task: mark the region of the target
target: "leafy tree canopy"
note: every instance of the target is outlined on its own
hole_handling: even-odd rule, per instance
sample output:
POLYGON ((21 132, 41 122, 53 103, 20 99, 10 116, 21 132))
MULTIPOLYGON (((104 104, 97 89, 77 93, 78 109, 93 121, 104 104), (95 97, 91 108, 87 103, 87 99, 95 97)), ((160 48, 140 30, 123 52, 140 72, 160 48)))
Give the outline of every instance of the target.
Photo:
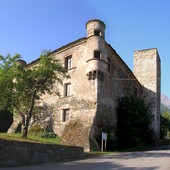
POLYGON ((17 54, 13 56, 8 55, 6 56, 0 56, 0 90, 1 88, 0 95, 0 110, 7 106, 20 115, 22 119, 23 131, 23 137, 26 138, 29 124, 31 118, 36 107, 35 108, 36 101, 40 99, 40 96, 46 93, 52 94, 54 88, 58 95, 59 95, 57 83, 62 85, 62 79, 68 77, 66 70, 62 66, 59 61, 50 56, 50 52, 46 51, 41 54, 39 60, 31 65, 24 67, 21 63, 21 55, 17 54))

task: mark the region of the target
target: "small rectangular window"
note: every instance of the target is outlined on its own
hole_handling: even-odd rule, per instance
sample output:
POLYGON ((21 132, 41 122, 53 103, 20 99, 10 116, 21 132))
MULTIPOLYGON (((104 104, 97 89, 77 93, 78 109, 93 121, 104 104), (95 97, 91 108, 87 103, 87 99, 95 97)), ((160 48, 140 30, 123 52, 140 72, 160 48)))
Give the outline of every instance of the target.
POLYGON ((69 56, 65 58, 65 69, 67 69, 67 70, 72 68, 72 56, 69 56))
POLYGON ((70 119, 69 118, 70 109, 64 109, 62 112, 62 122, 66 122, 70 119))
POLYGON ((68 83, 64 85, 64 96, 70 96, 71 94, 71 83, 68 83))
POLYGON ((96 50, 94 52, 94 58, 96 58, 100 59, 101 57, 100 58, 101 54, 100 51, 96 50))
POLYGON ((98 30, 94 30, 94 35, 96 36, 100 36, 100 31, 98 30))

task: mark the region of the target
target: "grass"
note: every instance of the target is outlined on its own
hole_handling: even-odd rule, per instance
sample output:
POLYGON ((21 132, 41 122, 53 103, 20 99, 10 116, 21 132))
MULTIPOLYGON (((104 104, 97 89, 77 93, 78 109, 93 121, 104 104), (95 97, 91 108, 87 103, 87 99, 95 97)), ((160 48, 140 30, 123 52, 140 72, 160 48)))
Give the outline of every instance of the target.
MULTIPOLYGON (((21 133, 7 134, 9 133, 0 133, 0 139, 11 140, 13 140, 23 142, 31 142, 35 143, 52 144, 65 145, 59 137, 53 138, 43 138, 39 135, 34 135, 28 134, 28 135, 27 139, 23 139, 21 133)), ((108 154, 113 153, 122 152, 137 151, 141 150, 140 151, 148 149, 150 149, 150 147, 143 147, 139 148, 131 148, 129 149, 109 152, 108 150, 107 152, 95 151, 86 153, 88 157, 89 156, 96 156, 108 154)), ((166 140, 161 140, 160 142, 160 146, 170 145, 170 139, 164 139, 166 140)))
POLYGON ((160 140, 160 146, 170 145, 170 139, 163 139, 165 140, 160 140))
POLYGON ((32 142, 36 143, 51 144, 61 144, 59 145, 63 144, 62 140, 58 137, 54 138, 48 138, 50 139, 39 137, 41 136, 35 135, 37 136, 33 135, 28 135, 27 139, 23 139, 22 136, 22 134, 20 133, 11 134, 5 133, 0 133, 0 139, 11 140, 13 140, 23 142, 32 142))
POLYGON ((112 151, 104 151, 106 152, 98 151, 90 151, 92 152, 88 152, 87 154, 93 156, 107 155, 108 154, 119 153, 115 151, 110 152, 112 151))
MULTIPOLYGON (((110 151, 110 152, 108 151, 104 152, 98 151, 94 151, 86 153, 88 157, 89 156, 98 156, 108 154, 118 153, 123 152, 127 152, 140 151, 144 151, 149 150, 155 148, 155 146, 143 146, 136 148, 132 148, 121 150, 110 151)), ((165 140, 160 140, 160 142, 159 146, 163 146, 170 145, 170 139, 163 139, 165 140)))

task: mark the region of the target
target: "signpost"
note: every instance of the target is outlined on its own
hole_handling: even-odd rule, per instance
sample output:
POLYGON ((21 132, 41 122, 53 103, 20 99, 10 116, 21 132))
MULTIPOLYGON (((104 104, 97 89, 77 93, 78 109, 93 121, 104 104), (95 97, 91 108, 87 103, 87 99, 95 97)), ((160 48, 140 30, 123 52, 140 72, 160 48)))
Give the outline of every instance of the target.
POLYGON ((104 146, 104 151, 106 151, 106 147, 107 139, 107 133, 106 132, 102 132, 102 141, 101 150, 103 153, 103 144, 104 146))

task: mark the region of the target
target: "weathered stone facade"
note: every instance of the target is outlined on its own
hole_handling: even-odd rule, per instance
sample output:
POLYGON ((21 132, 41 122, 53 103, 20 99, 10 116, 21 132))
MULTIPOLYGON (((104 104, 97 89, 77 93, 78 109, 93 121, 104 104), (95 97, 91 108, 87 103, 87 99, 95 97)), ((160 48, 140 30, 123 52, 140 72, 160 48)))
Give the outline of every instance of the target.
POLYGON ((143 50, 135 51, 134 54, 134 73, 137 78, 139 81, 143 86, 143 92, 142 94, 145 99, 148 104, 149 102, 152 111, 153 117, 152 127, 154 128, 156 136, 156 141, 158 141, 160 132, 160 99, 161 91, 160 93, 161 85, 161 71, 160 58, 157 49, 152 49, 143 50))
MULTIPOLYGON (((63 139, 75 145, 84 146, 84 150, 96 150, 101 149, 96 139, 100 137, 102 130, 111 127, 116 131, 116 125, 117 121, 115 109, 119 98, 129 94, 134 94, 140 96, 145 96, 146 99, 153 104, 153 113, 155 116, 153 123, 154 129, 156 129, 157 138, 159 138, 159 130, 160 86, 160 62, 158 53, 156 49, 152 49, 141 51, 135 51, 135 76, 133 73, 112 47, 105 41, 105 24, 99 20, 90 20, 86 25, 87 33, 87 37, 75 41, 52 52, 51 55, 60 60, 62 64, 68 71, 70 78, 63 81, 64 85, 59 87, 61 96, 53 95, 46 95, 42 96, 42 101, 53 107, 52 111, 53 123, 53 129, 56 134, 63 137, 63 139)), ((32 67, 33 65, 38 63, 38 59, 27 65, 27 67, 32 67)))

